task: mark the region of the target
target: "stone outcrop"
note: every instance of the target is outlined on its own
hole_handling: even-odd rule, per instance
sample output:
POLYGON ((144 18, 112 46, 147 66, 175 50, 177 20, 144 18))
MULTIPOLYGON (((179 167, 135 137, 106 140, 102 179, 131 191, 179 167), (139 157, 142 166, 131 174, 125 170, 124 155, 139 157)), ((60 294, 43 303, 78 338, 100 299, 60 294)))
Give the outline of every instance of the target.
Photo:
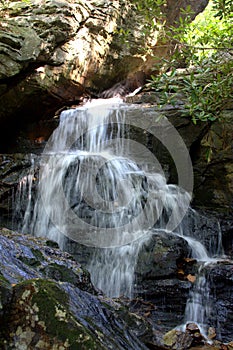
MULTIPOLYGON (((53 0, 42 1, 32 0, 28 2, 24 1, 6 1, 0 3, 0 15, 1 21, 0 36, 0 115, 1 139, 9 140, 14 137, 14 130, 24 123, 30 120, 49 118, 62 106, 78 103, 82 97, 97 93, 111 87, 115 83, 126 79, 127 88, 133 90, 142 84, 147 72, 151 70, 153 59, 141 51, 146 45, 155 46, 157 41, 157 32, 153 33, 151 43, 149 37, 145 39, 143 31, 139 30, 143 18, 138 17, 130 1, 115 0, 111 1, 93 1, 53 0), (142 75, 134 77, 134 73, 142 71, 142 75), (121 33, 128 32, 127 40, 121 33), (15 121, 12 128, 11 121, 15 121)), ((169 2, 166 8, 166 14, 169 24, 175 23, 180 13, 180 8, 169 2)), ((184 0, 178 3, 184 8, 190 4, 195 14, 203 10, 207 4, 207 0, 192 2, 184 0)), ((161 50, 161 55, 166 55, 167 48, 161 50)), ((159 55, 158 49, 155 55, 159 55)))
MULTIPOLYGON (((223 236, 223 243, 226 254, 232 257, 233 247, 232 235, 233 221, 232 211, 233 201, 233 190, 232 151, 233 145, 232 136, 233 130, 232 126, 233 116, 233 106, 229 103, 228 108, 223 111, 221 119, 212 123, 204 122, 200 122, 194 125, 190 119, 182 115, 183 108, 185 101, 179 98, 175 106, 169 105, 165 106, 161 109, 158 109, 159 97, 159 93, 151 92, 145 92, 135 96, 126 98, 127 102, 141 105, 154 106, 154 109, 164 114, 175 127, 184 141, 189 151, 192 161, 194 177, 194 186, 192 204, 202 215, 211 218, 216 217, 219 221, 223 236), (208 159, 209 152, 211 155, 208 159)), ((173 161, 167 151, 163 148, 158 140, 151 138, 149 141, 149 147, 153 153, 157 156, 161 164, 168 169, 168 181, 175 184, 177 180, 177 174, 173 161)), ((214 226, 208 229, 210 234, 215 231, 214 226)))
POLYGON ((5 350, 19 348, 48 350, 53 349, 109 349, 113 347, 118 350, 129 349, 135 350, 152 349, 180 349, 205 348, 210 350, 222 348, 222 340, 227 348, 231 350, 232 330, 232 261, 219 261, 219 264, 212 264, 207 267, 210 285, 210 289, 212 308, 208 338, 213 342, 212 346, 208 345, 195 324, 188 324, 185 331, 170 328, 178 321, 182 322, 181 315, 188 293, 194 282, 189 276, 196 274, 198 269, 195 260, 184 258, 190 251, 181 238, 167 235, 163 233, 153 236, 151 244, 146 244, 140 253, 137 269, 137 295, 131 300, 123 298, 113 299, 107 298, 93 287, 89 274, 72 256, 59 250, 56 243, 45 239, 24 235, 5 229, 0 230, 0 347, 5 350))
POLYGON ((7 350, 19 348, 44 350, 57 349, 108 349, 113 348, 121 350, 126 349, 138 350, 147 349, 144 344, 152 338, 151 325, 141 317, 128 312, 126 307, 120 302, 114 302, 98 294, 90 282, 89 274, 68 254, 58 250, 54 242, 15 233, 5 229, 1 229, 0 236, 0 326, 0 347, 7 350))
MULTIPOLYGON (((190 249, 187 243, 183 239, 167 233, 161 232, 152 236, 151 240, 144 244, 139 254, 137 264, 135 271, 135 294, 152 305, 154 306, 150 311, 149 317, 153 320, 154 327, 158 330, 162 329, 167 331, 182 323, 187 300, 192 283, 186 278, 180 275, 179 262, 190 255, 190 249), (168 316, 172 313, 172 317, 168 316)), ((186 271, 187 276, 190 271, 186 271)))
MULTIPOLYGON (((147 318, 151 320, 153 326, 156 330, 166 332, 184 323, 184 316, 188 298, 190 298, 190 293, 195 287, 200 274, 200 264, 194 259, 190 258, 191 254, 190 247, 184 239, 164 232, 156 232, 152 237, 150 241, 146 242, 139 253, 137 264, 135 271, 135 294, 139 299, 138 304, 132 305, 132 310, 136 311, 143 310, 142 314, 147 314, 147 318), (144 307, 141 299, 145 302, 144 307)), ((205 276, 207 289, 202 285, 200 292, 208 305, 210 312, 205 315, 205 321, 208 326, 214 328, 216 332, 218 340, 228 341, 232 341, 232 309, 233 261, 220 259, 206 265, 202 270, 205 276)))

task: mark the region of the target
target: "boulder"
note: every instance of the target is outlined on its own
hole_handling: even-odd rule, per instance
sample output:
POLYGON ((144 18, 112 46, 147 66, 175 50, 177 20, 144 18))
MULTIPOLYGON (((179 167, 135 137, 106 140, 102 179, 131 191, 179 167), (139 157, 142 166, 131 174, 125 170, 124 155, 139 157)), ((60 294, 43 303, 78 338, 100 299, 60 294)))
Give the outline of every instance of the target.
POLYGON ((153 337, 150 324, 141 317, 128 312, 127 308, 121 301, 115 302, 98 294, 90 281, 89 275, 69 254, 62 252, 56 248, 54 242, 28 235, 22 235, 6 229, 1 229, 0 234, 0 326, 0 343, 1 349, 13 349, 17 348, 36 349, 106 349, 114 348, 119 350, 127 349, 138 350, 147 349, 143 342, 150 341, 153 337))
POLYGON ((193 340, 190 334, 188 333, 186 333, 173 329, 172 330, 168 332, 164 335, 163 340, 164 346, 166 346, 168 348, 176 350, 186 349, 190 348, 191 345, 193 340))
POLYGON ((156 329, 163 329, 168 330, 182 323, 186 303, 192 283, 184 275, 188 275, 188 269, 180 277, 180 261, 190 255, 190 248, 185 240, 169 233, 159 232, 152 236, 151 240, 145 243, 139 252, 137 264, 135 270, 135 296, 143 299, 153 304, 154 308, 150 311, 150 316, 156 329))
POLYGON ((217 339, 226 341, 231 341, 233 332, 233 261, 219 261, 217 265, 210 266, 208 273, 210 284, 211 292, 214 296, 215 304, 213 309, 213 313, 215 316, 215 323, 212 322, 212 326, 214 326, 216 330, 217 335, 217 339))

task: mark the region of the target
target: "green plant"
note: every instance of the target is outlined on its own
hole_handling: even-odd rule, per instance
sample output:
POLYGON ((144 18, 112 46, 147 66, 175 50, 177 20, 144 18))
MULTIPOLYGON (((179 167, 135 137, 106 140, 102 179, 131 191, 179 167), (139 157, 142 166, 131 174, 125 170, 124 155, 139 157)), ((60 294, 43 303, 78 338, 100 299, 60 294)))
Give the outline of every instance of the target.
POLYGON ((160 104, 175 104, 178 94, 182 93, 184 100, 184 109, 183 114, 191 116, 193 122, 202 121, 213 121, 221 117, 222 110, 224 109, 228 100, 233 97, 233 62, 232 58, 233 42, 232 10, 233 6, 231 1, 217 0, 211 2, 205 12, 197 17, 190 25, 188 16, 181 17, 178 24, 167 32, 167 36, 171 36, 177 45, 171 58, 163 61, 162 69, 162 73, 157 76, 151 76, 150 85, 154 90, 160 91, 160 104), (181 74, 175 69, 182 64, 187 68, 181 74))
POLYGON ((157 76, 152 76, 150 83, 153 89, 160 92, 160 105, 171 104, 175 105, 181 94, 184 102, 183 116, 191 116, 193 122, 196 124, 198 120, 203 121, 213 121, 221 117, 222 110, 224 109, 228 100, 233 97, 233 79, 232 75, 233 67, 233 62, 231 61, 222 64, 214 62, 214 57, 212 57, 213 61, 205 65, 203 61, 199 66, 196 65, 194 69, 187 74, 186 70, 180 75, 176 69, 157 76))

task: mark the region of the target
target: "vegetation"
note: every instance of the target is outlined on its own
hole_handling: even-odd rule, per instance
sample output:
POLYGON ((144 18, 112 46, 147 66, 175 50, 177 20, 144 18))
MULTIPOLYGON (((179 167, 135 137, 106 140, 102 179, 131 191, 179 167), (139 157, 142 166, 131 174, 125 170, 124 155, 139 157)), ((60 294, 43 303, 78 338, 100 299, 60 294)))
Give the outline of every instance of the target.
POLYGON ((233 28, 232 24, 233 14, 233 5, 231 0, 215 0, 211 1, 204 12, 197 16, 197 17, 192 23, 191 18, 192 14, 190 8, 187 8, 181 15, 179 22, 170 27, 164 23, 164 15, 162 9, 166 5, 166 1, 162 0, 155 1, 149 0, 142 0, 136 4, 138 10, 146 18, 144 31, 147 33, 155 26, 162 28, 160 40, 164 45, 172 43, 174 48, 174 52, 168 60, 163 60, 159 67, 160 74, 151 77, 150 86, 153 89, 160 92, 161 96, 161 105, 169 103, 175 103, 178 94, 182 93, 185 102, 184 115, 190 115, 195 124, 198 120, 205 121, 213 121, 221 117, 222 110, 226 107, 227 101, 233 97, 233 28), (184 71, 176 70, 180 67, 186 67, 184 71))

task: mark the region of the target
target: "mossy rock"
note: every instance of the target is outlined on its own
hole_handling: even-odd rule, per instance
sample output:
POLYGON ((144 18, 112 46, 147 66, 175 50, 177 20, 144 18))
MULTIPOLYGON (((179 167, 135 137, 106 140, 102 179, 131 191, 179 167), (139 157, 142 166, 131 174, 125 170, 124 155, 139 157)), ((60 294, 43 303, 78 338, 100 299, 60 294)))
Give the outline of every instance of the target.
POLYGON ((66 265, 55 263, 51 263, 46 266, 42 269, 40 270, 46 278, 49 278, 55 280, 55 281, 66 282, 73 284, 73 285, 78 287, 83 290, 87 291, 94 292, 93 286, 92 285, 90 281, 89 273, 81 268, 71 269, 71 268, 66 266, 66 265))
POLYGON ((174 329, 172 329, 164 335, 163 340, 163 341, 165 348, 177 350, 187 349, 190 348, 191 345, 193 341, 193 339, 190 334, 186 332, 182 332, 178 330, 174 329))
POLYGON ((11 297, 12 293, 12 286, 8 280, 0 273, 0 320, 3 313, 4 306, 6 305, 11 297))
POLYGON ((6 339, 10 349, 16 348, 20 346, 29 349, 59 349, 57 348, 76 350, 80 349, 84 350, 91 349, 106 349, 96 337, 82 324, 75 318, 69 308, 69 296, 55 282, 47 280, 38 279, 26 281, 15 286, 15 290, 13 299, 8 317, 8 321, 9 331, 6 339))
POLYGON ((9 303, 12 296, 12 286, 8 280, 0 273, 0 349, 4 349, 4 344, 5 324, 5 313, 6 307, 9 303))

